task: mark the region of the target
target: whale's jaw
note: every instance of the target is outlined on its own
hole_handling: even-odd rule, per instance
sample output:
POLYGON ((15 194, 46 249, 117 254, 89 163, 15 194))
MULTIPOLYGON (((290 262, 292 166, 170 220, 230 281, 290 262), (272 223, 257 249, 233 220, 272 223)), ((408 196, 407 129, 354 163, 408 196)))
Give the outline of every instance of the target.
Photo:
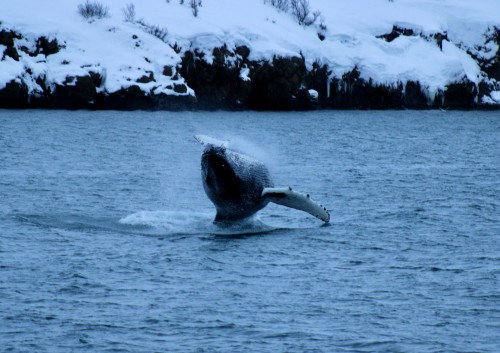
POLYGON ((202 168, 202 180, 205 191, 210 199, 216 206, 225 200, 229 201, 238 202, 238 196, 241 191, 241 183, 227 159, 225 148, 211 146, 205 150, 202 156, 201 166, 202 168))

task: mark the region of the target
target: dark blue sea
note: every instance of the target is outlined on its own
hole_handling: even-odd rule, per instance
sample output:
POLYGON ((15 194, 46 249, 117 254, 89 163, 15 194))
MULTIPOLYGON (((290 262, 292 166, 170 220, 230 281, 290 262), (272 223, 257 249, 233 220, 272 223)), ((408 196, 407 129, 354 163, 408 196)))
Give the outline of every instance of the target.
POLYGON ((0 352, 274 352, 500 352, 500 114, 496 112, 408 111, 333 111, 298 113, 212 112, 170 112, 4 111, 0 111, 0 352), (221 229, 211 223, 216 213, 201 185, 200 159, 203 148, 192 138, 196 133, 243 143, 269 166, 276 186, 289 186, 306 193, 329 208, 332 220, 328 226, 305 213, 270 204, 248 226, 221 229))

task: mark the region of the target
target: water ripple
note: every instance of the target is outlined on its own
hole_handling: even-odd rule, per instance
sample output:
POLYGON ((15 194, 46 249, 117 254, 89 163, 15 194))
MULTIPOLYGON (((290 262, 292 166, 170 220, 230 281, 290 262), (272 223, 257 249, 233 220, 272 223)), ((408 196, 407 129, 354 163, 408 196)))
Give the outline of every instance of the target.
POLYGON ((144 352, 167 351, 202 352, 498 352, 499 280, 500 193, 498 156, 500 123, 494 112, 421 112, 199 113, 20 111, 0 111, 0 189, 0 352, 144 352), (332 210, 332 223, 324 226, 306 214, 270 204, 250 223, 222 229, 211 224, 215 211, 201 188, 199 164, 200 148, 191 138, 196 133, 223 135, 239 134, 260 144, 270 154, 277 185, 289 185, 314 195, 332 210))

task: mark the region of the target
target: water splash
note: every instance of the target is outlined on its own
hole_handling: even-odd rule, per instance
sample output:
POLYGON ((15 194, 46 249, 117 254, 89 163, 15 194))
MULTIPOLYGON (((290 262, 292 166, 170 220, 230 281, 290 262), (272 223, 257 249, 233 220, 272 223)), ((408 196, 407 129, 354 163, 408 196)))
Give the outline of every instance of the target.
POLYGON ((205 234, 209 225, 211 224, 212 215, 208 214, 177 211, 159 211, 140 211, 129 215, 119 220, 120 224, 130 227, 132 229, 139 229, 157 232, 163 234, 205 234))

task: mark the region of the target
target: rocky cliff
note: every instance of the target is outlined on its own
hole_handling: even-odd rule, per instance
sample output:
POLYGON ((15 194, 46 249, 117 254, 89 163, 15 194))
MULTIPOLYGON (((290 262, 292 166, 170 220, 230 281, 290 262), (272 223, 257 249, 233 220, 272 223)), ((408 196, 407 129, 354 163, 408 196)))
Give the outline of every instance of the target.
MULTIPOLYGON (((22 22, 31 15, 14 7, 6 9, 12 14, 18 12, 19 18, 0 22, 0 108, 115 109, 147 109, 151 110, 212 109, 298 110, 319 109, 418 109, 437 108, 450 109, 500 108, 500 25, 472 25, 466 31, 481 31, 468 37, 455 29, 447 31, 442 28, 424 28, 417 22, 392 21, 392 26, 373 29, 369 26, 341 31, 329 28, 324 21, 315 26, 297 25, 284 13, 261 1, 252 5, 265 12, 264 29, 249 32, 248 26, 242 29, 232 24, 225 23, 222 35, 212 28, 204 28, 184 36, 185 27, 177 29, 177 33, 169 33, 166 27, 151 25, 145 19, 124 21, 117 15, 102 19, 82 20, 75 12, 72 19, 63 21, 61 28, 54 29, 54 24, 45 24, 46 18, 22 22), (289 27, 297 32, 295 37, 285 37, 289 27), (277 30, 277 34, 263 36, 269 28, 277 30)), ((166 3, 166 9, 184 10, 181 5, 166 3)), ((200 18, 189 17, 192 26, 200 26, 200 18)), ((64 3, 68 11, 77 5, 64 3)))

